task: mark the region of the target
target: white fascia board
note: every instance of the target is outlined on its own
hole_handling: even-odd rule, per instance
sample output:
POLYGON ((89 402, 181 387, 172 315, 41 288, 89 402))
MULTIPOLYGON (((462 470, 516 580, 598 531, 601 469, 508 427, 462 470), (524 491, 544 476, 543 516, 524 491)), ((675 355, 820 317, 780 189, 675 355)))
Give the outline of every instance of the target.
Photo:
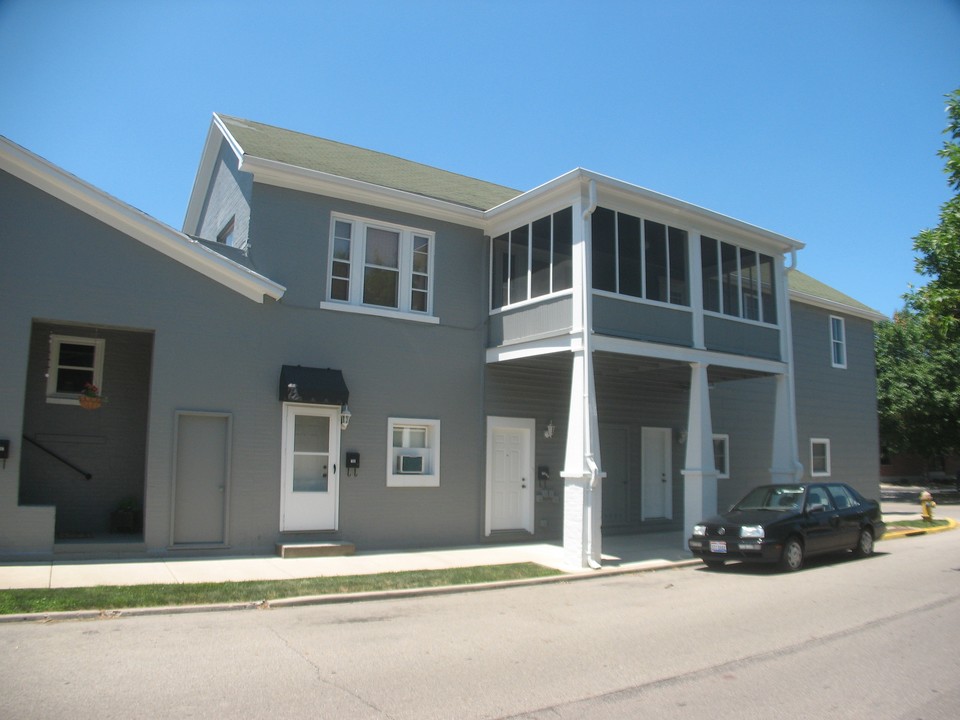
POLYGON ((797 291, 790 290, 790 296, 792 303, 793 301, 825 309, 831 312, 853 316, 868 320, 872 322, 879 322, 891 319, 877 311, 855 307, 838 302, 829 300, 797 291))
POLYGON ((0 137, 0 168, 92 217, 254 301, 262 303, 266 296, 278 301, 286 291, 284 287, 232 261, 137 209, 123 202, 4 138, 0 137))
POLYGON ((729 354, 706 350, 598 335, 594 335, 592 339, 593 350, 628 355, 687 363, 698 363, 770 374, 783 374, 787 372, 787 364, 779 361, 729 354))
POLYGON ((483 211, 454 203, 323 172, 245 154, 241 158, 240 170, 251 173, 256 182, 337 198, 454 223, 479 229, 483 227, 483 211))
POLYGON ((546 215, 573 204, 581 197, 582 171, 578 168, 554 179, 488 210, 484 214, 486 221, 485 231, 487 235, 494 237, 517 227, 517 226, 546 215))
POLYGON ((569 352, 582 349, 582 340, 578 334, 568 334, 563 336, 559 336, 526 342, 489 348, 486 352, 486 363, 490 364, 563 352, 569 352))
POLYGON ((796 251, 805 247, 804 243, 765 229, 669 196, 601 174, 581 168, 577 168, 485 212, 487 214, 489 235, 499 234, 514 221, 531 214, 528 206, 532 203, 539 205, 554 201, 591 180, 596 181, 599 202, 628 207, 640 207, 645 215, 651 219, 675 224, 680 227, 717 233, 724 239, 734 239, 779 254, 796 251))

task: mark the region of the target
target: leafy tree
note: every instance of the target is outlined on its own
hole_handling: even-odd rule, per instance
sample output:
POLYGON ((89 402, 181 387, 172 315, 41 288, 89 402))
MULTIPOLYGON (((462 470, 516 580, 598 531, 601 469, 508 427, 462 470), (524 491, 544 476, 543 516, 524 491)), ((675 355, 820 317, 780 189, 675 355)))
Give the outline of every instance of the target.
MULTIPOLYGON (((908 306, 914 310, 931 330, 946 337, 960 340, 960 193, 956 195, 941 206, 940 223, 937 227, 922 231, 914 240, 914 249, 918 254, 915 266, 920 275, 931 278, 926 285, 911 292, 907 297, 908 306)), ((948 125, 945 131, 951 137, 937 154, 945 160, 945 169, 950 187, 956 192, 960 191, 960 88, 947 96, 948 125)))
POLYGON ((876 345, 881 444, 893 453, 914 453, 930 460, 939 460, 960 447, 960 357, 955 344, 938 333, 931 333, 920 316, 907 310, 895 314, 893 321, 880 322, 876 328, 876 345))
MULTIPOLYGON (((945 455, 960 451, 960 194, 956 195, 941 206, 939 226, 921 232, 914 240, 915 269, 930 280, 925 285, 905 295, 906 309, 895 314, 893 321, 877 324, 876 346, 881 443, 893 453, 913 453, 940 463, 945 455)), ((946 96, 949 121, 945 131, 950 137, 938 155, 944 159, 949 185, 955 192, 960 191, 960 93, 959 89, 946 96)))

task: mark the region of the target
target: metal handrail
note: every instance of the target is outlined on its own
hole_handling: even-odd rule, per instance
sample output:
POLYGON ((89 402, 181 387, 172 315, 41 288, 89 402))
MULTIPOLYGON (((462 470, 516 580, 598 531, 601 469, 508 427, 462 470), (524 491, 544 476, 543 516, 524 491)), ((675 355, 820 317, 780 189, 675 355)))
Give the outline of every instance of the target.
POLYGON ((92 479, 92 474, 88 473, 71 462, 50 449, 46 447, 24 434, 23 439, 49 455, 68 467, 84 476, 84 478, 88 481, 92 479))

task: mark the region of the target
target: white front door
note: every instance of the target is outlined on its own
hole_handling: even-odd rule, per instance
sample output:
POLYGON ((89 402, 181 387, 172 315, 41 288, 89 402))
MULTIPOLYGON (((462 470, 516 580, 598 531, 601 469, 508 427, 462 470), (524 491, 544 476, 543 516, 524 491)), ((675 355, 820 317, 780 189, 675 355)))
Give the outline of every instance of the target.
POLYGON ((338 525, 338 472, 340 429, 339 408, 286 404, 284 410, 283 427, 281 531, 336 530, 338 525))
POLYGON ((500 530, 524 530, 533 534, 533 500, 535 484, 533 461, 533 436, 535 429, 535 420, 490 417, 488 421, 487 444, 487 475, 486 534, 500 530))
POLYGON ((642 474, 642 520, 649 518, 672 518, 672 432, 670 428, 650 428, 644 427, 641 432, 642 474))

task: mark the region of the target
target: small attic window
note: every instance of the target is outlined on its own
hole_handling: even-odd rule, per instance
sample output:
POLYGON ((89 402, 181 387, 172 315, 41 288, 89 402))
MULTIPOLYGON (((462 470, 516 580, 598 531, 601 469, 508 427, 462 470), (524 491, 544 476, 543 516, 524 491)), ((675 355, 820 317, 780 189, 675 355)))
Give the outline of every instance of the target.
POLYGON ((235 215, 226 223, 217 236, 217 242, 223 244, 230 246, 235 246, 235 236, 234 232, 235 228, 235 215))

